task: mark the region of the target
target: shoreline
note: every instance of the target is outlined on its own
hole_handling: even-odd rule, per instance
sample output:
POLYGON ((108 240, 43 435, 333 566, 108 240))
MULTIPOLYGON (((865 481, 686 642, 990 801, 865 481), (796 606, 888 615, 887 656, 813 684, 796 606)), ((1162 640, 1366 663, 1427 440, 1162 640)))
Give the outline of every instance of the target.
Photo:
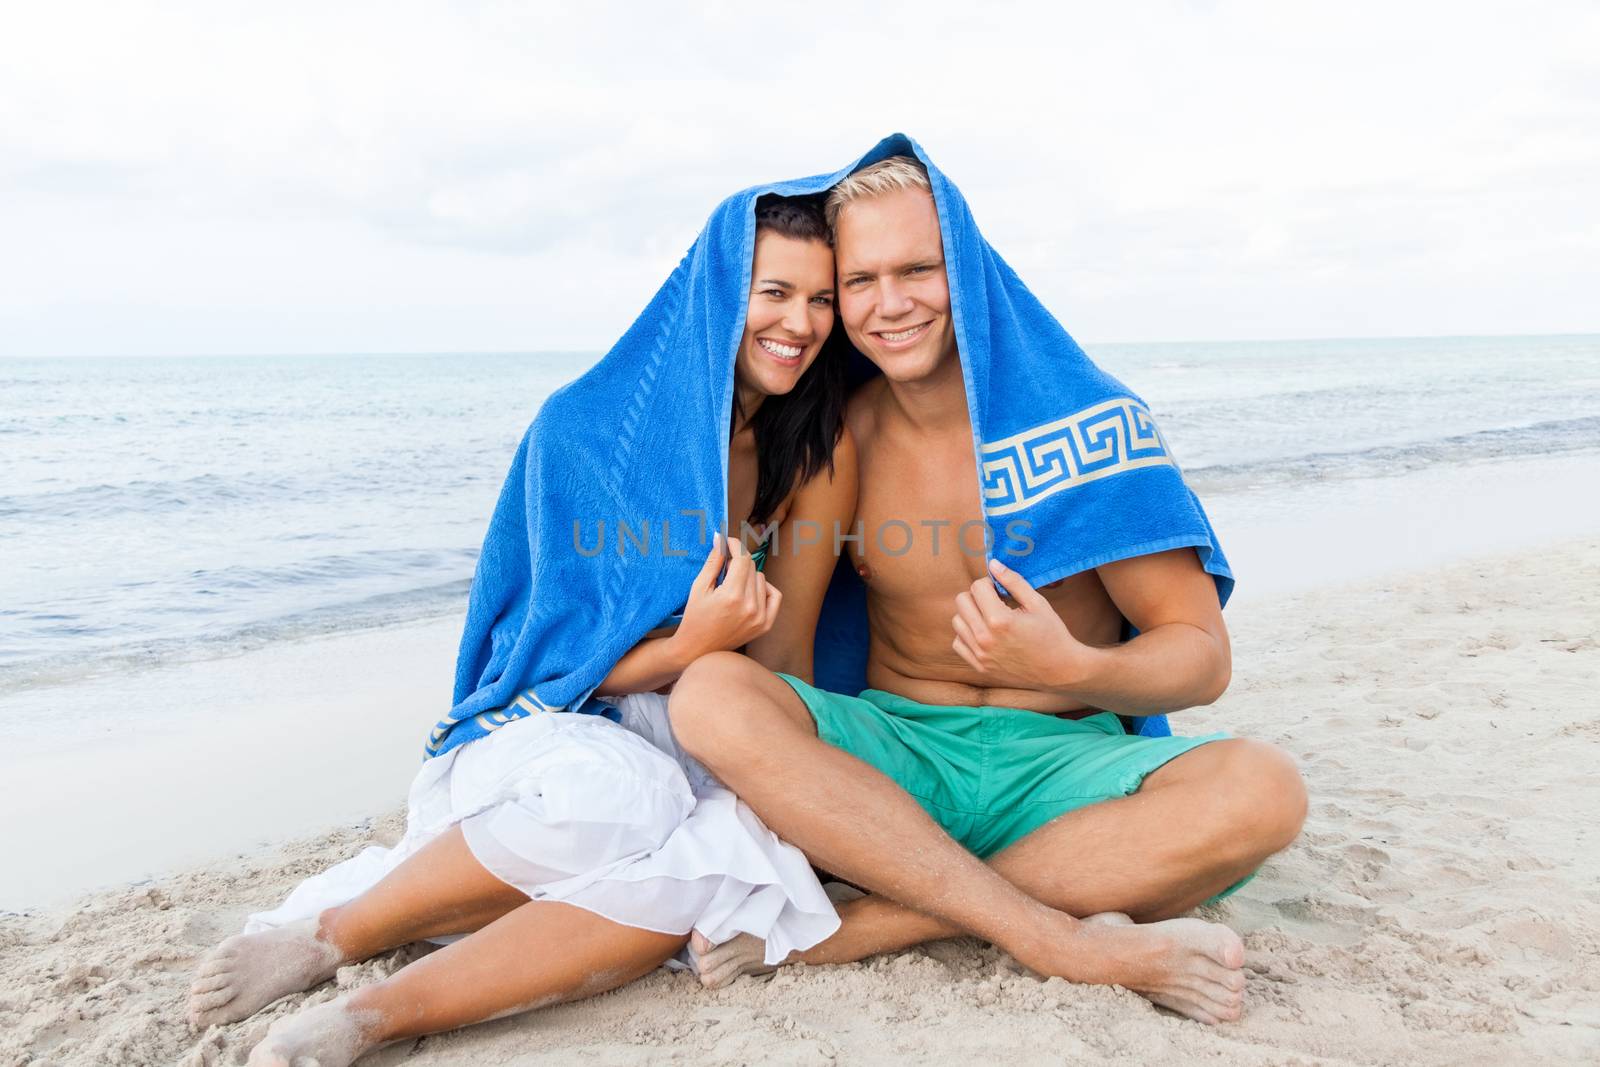
MULTIPOLYGON (((422 737, 448 704, 461 616, 449 613, 334 634, 312 634, 210 658, 184 659, 139 670, 93 670, 75 682, 34 686, 0 695, 0 719, 19 742, 0 754, 0 773, 13 786, 0 799, 0 833, 17 848, 59 857, 46 869, 0 868, 0 913, 62 903, 83 892, 145 880, 190 864, 376 816, 399 804, 421 758, 422 737), (82 826, 79 848, 60 850, 53 825, 82 826), (63 792, 62 781, 94 781, 96 791, 63 792)), ((1411 473, 1390 478, 1312 483, 1288 491, 1224 496, 1205 501, 1240 582, 1227 617, 1294 594, 1433 567, 1463 558, 1524 550, 1600 531, 1600 498, 1561 490, 1594 475, 1595 457, 1559 457, 1411 473)))
MULTIPOLYGON (((660 972, 612 995, 434 1038, 363 1063, 569 1063, 576 1051, 618 1063, 652 1062, 676 1049, 701 1062, 745 1062, 773 1054, 794 1062, 890 1063, 913 1057, 1003 1054, 1089 1060, 1221 1057, 1235 1063, 1336 1062, 1437 1065, 1591 1061, 1600 1044, 1600 953, 1600 785, 1590 772, 1600 724, 1600 535, 1517 552, 1246 602, 1232 612, 1237 680, 1219 704, 1174 716, 1179 733, 1222 729, 1279 743, 1301 760, 1313 798, 1304 835, 1235 897, 1208 912, 1245 936, 1251 981, 1244 1021, 1212 1030, 1176 1020, 1122 990, 1037 981, 994 950, 960 939, 842 968, 795 968, 708 994, 688 977, 660 972)), ((334 994, 328 986, 288 999, 247 1022, 191 1036, 181 1022, 181 995, 197 956, 306 875, 400 829, 392 803, 386 815, 53 906, 0 917, 0 1062, 234 1063, 269 1019, 334 994)), ((341 970, 338 987, 366 984, 399 966, 404 952, 341 970)), ((57 841, 75 824, 54 818, 57 841)))
POLYGON ((427 710, 447 705, 461 622, 454 617, 280 644, 232 657, 177 664, 132 678, 109 675, 35 694, 34 714, 12 715, 7 723, 30 743, 0 764, 9 787, 0 798, 0 830, 15 851, 55 858, 47 870, 12 864, 0 872, 0 913, 68 899, 88 888, 158 878, 165 871, 361 819, 402 803, 422 756, 427 710), (50 735, 48 713, 65 696, 75 706, 101 710, 92 728, 50 735), (60 826, 82 827, 71 848, 62 844, 60 826), (63 791, 62 782, 92 782, 91 789, 63 791))

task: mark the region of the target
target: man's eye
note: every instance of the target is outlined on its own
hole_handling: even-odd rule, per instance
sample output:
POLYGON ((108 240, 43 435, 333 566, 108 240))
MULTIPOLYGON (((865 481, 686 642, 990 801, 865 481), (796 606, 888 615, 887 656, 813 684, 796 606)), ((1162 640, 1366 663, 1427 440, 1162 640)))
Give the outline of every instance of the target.
POLYGON ((848 279, 845 283, 847 286, 858 287, 867 283, 869 279, 862 277, 848 279))

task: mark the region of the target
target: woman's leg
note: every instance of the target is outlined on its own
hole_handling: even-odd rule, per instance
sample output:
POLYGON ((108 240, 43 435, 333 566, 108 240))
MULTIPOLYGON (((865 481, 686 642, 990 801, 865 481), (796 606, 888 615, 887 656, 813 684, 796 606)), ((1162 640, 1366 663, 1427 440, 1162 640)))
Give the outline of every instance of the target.
POLYGON ((338 967, 423 938, 476 931, 529 901, 527 896, 491 874, 474 858, 459 827, 454 827, 425 845, 354 901, 324 911, 318 918, 259 933, 238 935, 221 943, 200 965, 188 1002, 188 1020, 198 1028, 246 1018, 273 1001, 327 980, 338 967))
POLYGON ((654 970, 681 948, 686 938, 619 925, 575 906, 549 901, 527 902, 473 934, 403 968, 387 979, 276 1022, 248 1060, 253 1067, 314 1061, 323 1067, 343 1067, 379 1045, 595 995, 621 986, 654 970))
POLYGON ((529 898, 485 869, 470 850, 459 825, 436 837, 365 893, 344 905, 328 909, 319 917, 317 936, 336 948, 345 962, 364 960, 383 951, 426 938, 474 932, 525 903, 529 898))

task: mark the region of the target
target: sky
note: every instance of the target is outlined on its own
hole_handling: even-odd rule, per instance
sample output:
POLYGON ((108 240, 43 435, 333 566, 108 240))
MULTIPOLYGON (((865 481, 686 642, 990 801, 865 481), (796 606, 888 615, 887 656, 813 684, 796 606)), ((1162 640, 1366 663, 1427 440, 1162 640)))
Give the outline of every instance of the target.
POLYGON ((891 131, 911 133, 963 191, 988 239, 1080 340, 1093 342, 1600 331, 1600 5, 1589 3, 864 3, 835 5, 451 3, 0 3, 0 356, 598 350, 619 337, 691 243, 717 201, 740 187, 841 168, 891 131))

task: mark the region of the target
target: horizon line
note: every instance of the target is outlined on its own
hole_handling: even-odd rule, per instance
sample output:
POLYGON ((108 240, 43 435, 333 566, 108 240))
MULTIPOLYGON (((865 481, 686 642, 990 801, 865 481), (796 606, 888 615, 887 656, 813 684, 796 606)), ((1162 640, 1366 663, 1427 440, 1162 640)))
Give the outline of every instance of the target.
MULTIPOLYGON (((445 356, 540 355, 602 355, 611 349, 605 348, 564 347, 548 348, 382 350, 341 351, 181 352, 58 353, 47 355, 0 354, 0 360, 99 359, 257 359, 288 358, 417 358, 445 356)), ((1321 342, 1355 342, 1421 340, 1461 340, 1527 338, 1570 338, 1600 336, 1600 330, 1588 331, 1554 331, 1475 333, 1348 335, 1255 338, 1194 338, 1178 340, 1077 340, 1081 347, 1106 346, 1216 345, 1221 344, 1251 345, 1321 342)))

